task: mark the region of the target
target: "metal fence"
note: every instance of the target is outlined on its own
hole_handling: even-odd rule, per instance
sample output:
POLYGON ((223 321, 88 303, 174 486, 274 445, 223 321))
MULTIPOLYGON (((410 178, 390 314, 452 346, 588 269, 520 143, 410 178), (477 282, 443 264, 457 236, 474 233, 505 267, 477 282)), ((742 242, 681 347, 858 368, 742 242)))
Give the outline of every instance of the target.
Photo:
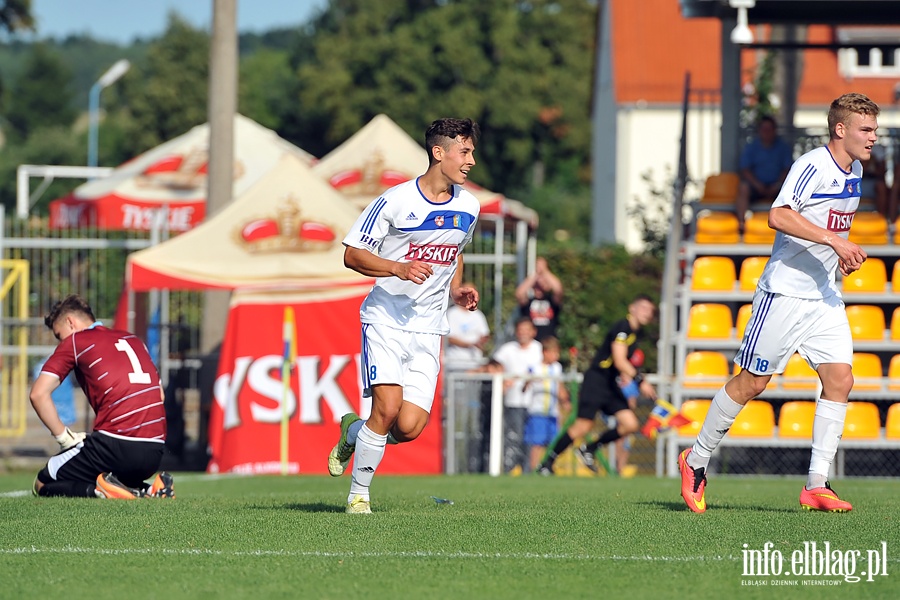
MULTIPOLYGON (((471 372, 445 372, 444 377, 443 419, 445 446, 445 470, 446 474, 471 473, 485 473, 495 476, 510 472, 513 461, 508 448, 509 432, 504 416, 503 393, 505 382, 509 379, 501 373, 471 372)), ((654 474, 656 467, 656 445, 639 434, 630 436, 629 463, 629 474, 654 474)), ((556 460, 556 472, 561 475, 594 476, 574 455, 570 449, 556 460)), ((616 467, 616 445, 610 444, 601 451, 599 458, 603 467, 599 475, 619 476, 616 467)), ((569 372, 556 379, 568 386, 574 412, 582 375, 576 372, 569 372)), ((615 426, 614 420, 597 420, 596 428, 588 435, 592 440, 607 428, 615 426)), ((642 422, 648 417, 653 402, 646 401, 639 404, 636 413, 642 422)), ((569 412, 560 416, 560 429, 565 428, 573 414, 569 412)))

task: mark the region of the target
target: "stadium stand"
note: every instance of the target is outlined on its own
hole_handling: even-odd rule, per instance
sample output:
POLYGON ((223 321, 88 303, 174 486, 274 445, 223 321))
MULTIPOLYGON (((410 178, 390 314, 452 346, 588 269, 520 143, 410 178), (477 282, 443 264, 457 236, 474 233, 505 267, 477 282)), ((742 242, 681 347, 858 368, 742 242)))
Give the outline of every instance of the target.
POLYGON ((701 303, 691 307, 689 316, 688 337, 696 339, 701 338, 723 339, 732 337, 731 311, 725 304, 701 303))
POLYGON ((846 419, 842 439, 863 439, 874 440, 879 438, 880 432, 880 419, 877 405, 871 402, 854 402, 852 401, 848 403, 846 419))
POLYGON ((795 353, 789 360, 782 375, 783 379, 782 387, 786 390, 816 390, 818 386, 818 375, 809 365, 806 360, 799 354, 795 353))
POLYGON ((880 341, 884 340, 886 326, 883 310, 877 306, 869 305, 853 305, 846 308, 847 315, 850 323, 851 333, 854 341, 880 341))
POLYGON ((745 437, 768 438, 773 437, 775 430, 775 418, 773 406, 768 402, 761 400, 751 400, 743 408, 729 431, 729 435, 736 437, 745 437))
POLYGON ((885 436, 887 439, 900 440, 900 403, 894 403, 889 407, 886 419, 885 430, 885 436))
POLYGON ((696 259, 693 264, 691 280, 692 289, 696 291, 704 290, 711 291, 733 291, 736 280, 736 273, 733 260, 723 256, 705 256, 696 259))
POLYGON ((850 275, 843 278, 843 291, 850 294, 857 293, 885 293, 887 286, 887 272, 884 261, 879 258, 868 258, 862 265, 860 269, 850 275))
POLYGON ((892 357, 889 364, 888 375, 888 389, 891 391, 896 391, 900 390, 900 353, 892 357))
POLYGON ((739 224, 736 216, 729 212, 712 212, 704 210, 697 214, 695 239, 698 243, 711 244, 734 244, 740 242, 739 224))
POLYGON ((886 218, 878 212, 857 212, 852 221, 849 233, 849 239, 854 242, 861 245, 882 245, 887 244, 889 240, 888 233, 888 223, 886 218))
POLYGON ((694 351, 687 355, 684 368, 685 380, 684 386, 692 388, 711 388, 716 391, 726 382, 730 372, 728 361, 723 353, 712 351, 694 351))
POLYGON ((756 288, 757 283, 769 258, 767 257, 748 257, 742 261, 739 274, 739 290, 753 292, 756 288))
POLYGON ((752 313, 752 304, 745 304, 740 307, 737 315, 735 337, 740 341, 743 337, 747 323, 748 323, 752 313))
POLYGON ((726 172, 709 175, 706 180, 703 194, 700 199, 700 204, 706 206, 712 206, 721 207, 725 209, 733 209, 735 201, 737 197, 740 181, 738 173, 726 172))
POLYGON ((852 369, 854 378, 854 389, 861 390, 878 391, 882 389, 882 383, 883 373, 881 360, 877 354, 862 352, 855 352, 853 355, 852 369))
POLYGON ((816 403, 811 401, 790 401, 783 404, 780 410, 778 420, 778 434, 780 438, 790 438, 807 440, 811 440, 813 420, 815 413, 816 403))
POLYGON ((776 232, 768 226, 768 212, 753 212, 751 217, 745 220, 743 242, 746 244, 758 244, 771 245, 774 241, 776 232))

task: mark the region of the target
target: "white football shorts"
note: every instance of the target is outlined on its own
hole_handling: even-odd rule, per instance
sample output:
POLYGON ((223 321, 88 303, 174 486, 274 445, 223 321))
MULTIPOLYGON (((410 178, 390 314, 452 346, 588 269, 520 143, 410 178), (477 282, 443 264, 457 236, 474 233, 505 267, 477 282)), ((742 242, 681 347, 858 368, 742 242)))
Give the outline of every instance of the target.
POLYGON ((403 399, 420 407, 430 413, 434 398, 440 367, 439 359, 442 339, 440 334, 405 331, 378 324, 362 323, 362 355, 361 366, 364 397, 371 397, 373 386, 381 384, 397 384, 403 387, 403 399))
POLYGON ((797 351, 814 370, 823 363, 841 363, 852 364, 852 338, 843 300, 836 296, 824 299, 803 299, 757 290, 753 298, 751 317, 747 324, 742 342, 734 360, 735 364, 757 375, 782 374, 791 356, 797 351))

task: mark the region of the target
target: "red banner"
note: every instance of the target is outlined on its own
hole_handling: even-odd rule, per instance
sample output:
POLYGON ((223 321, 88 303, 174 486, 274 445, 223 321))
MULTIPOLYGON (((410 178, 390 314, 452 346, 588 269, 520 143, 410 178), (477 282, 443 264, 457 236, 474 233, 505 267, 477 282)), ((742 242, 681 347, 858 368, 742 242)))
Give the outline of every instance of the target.
MULTIPOLYGON (((367 418, 371 408, 370 399, 361 399, 359 362, 360 344, 359 308, 364 295, 354 294, 349 297, 343 292, 342 297, 271 303, 239 303, 231 308, 221 353, 211 412, 209 437, 212 451, 208 472, 280 473, 280 435, 283 397, 289 416, 288 470, 292 473, 321 474, 327 473, 327 455, 338 439, 340 416, 352 410, 367 418), (292 369, 289 388, 285 394, 281 373, 283 354, 283 316, 285 306, 293 306, 296 316, 297 356, 292 369)), ((433 474, 442 472, 441 404, 436 396, 429 424, 418 439, 410 443, 388 447, 378 473, 401 474, 433 474)))
POLYGON ((96 227, 108 230, 151 230, 159 210, 167 206, 167 230, 172 231, 183 232, 191 229, 203 222, 205 215, 205 199, 167 203, 133 200, 122 198, 114 194, 95 199, 81 199, 72 195, 50 202, 50 228, 96 227))

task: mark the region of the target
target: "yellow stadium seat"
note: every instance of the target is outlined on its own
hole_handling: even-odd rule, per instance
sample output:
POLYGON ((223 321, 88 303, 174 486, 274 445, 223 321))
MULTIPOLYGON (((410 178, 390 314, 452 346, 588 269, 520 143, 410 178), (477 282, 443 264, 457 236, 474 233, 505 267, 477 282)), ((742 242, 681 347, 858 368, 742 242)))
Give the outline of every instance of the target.
POLYGON ((704 256, 696 259, 693 264, 691 282, 691 289, 697 291, 733 291, 736 280, 736 273, 734 263, 731 258, 719 256, 704 256))
POLYGON ((842 439, 877 439, 880 434, 880 418, 877 406, 871 402, 849 402, 848 405, 842 439))
POLYGON ((748 323, 752 313, 752 304, 745 304, 739 308, 736 323, 736 336, 738 339, 742 339, 744 335, 747 323, 748 323))
POLYGON ((893 356, 889 364, 888 376, 889 380, 888 389, 892 391, 896 391, 900 390, 900 354, 898 354, 893 356))
POLYGON ((684 386, 694 388, 720 388, 728 378, 729 370, 727 358, 721 352, 707 351, 695 351, 688 354, 686 358, 684 371, 685 381, 684 386), (712 381, 688 381, 692 378, 708 379, 712 381))
POLYGON ((855 341, 883 341, 885 329, 886 328, 884 314, 880 307, 869 305, 853 305, 847 307, 846 311, 851 330, 852 338, 855 341))
POLYGON ((776 232, 768 226, 768 212, 754 212, 749 219, 745 219, 744 230, 744 236, 743 240, 745 244, 773 244, 776 232))
POLYGON ((795 353, 789 360, 785 368, 782 387, 787 390, 812 390, 817 388, 818 382, 818 376, 815 370, 811 368, 805 359, 799 354, 795 353))
POLYGON ((743 260, 740 267, 739 284, 740 291, 754 291, 765 266, 768 261, 768 257, 748 257, 743 260))
POLYGON ((889 407, 886 419, 885 428, 885 437, 889 439, 900 439, 900 403, 894 403, 889 407))
POLYGON ((900 244, 900 217, 898 217, 895 222, 894 244, 900 244))
POLYGON ((734 437, 770 437, 774 434, 775 422, 774 409, 770 403, 758 400, 751 400, 743 408, 729 430, 729 434, 734 437))
POLYGON ((843 291, 847 293, 881 293, 885 292, 887 283, 887 274, 884 261, 878 258, 868 258, 862 265, 860 269, 849 275, 843 278, 843 291))
POLYGON ((690 310, 688 320, 688 338, 721 339, 731 338, 732 332, 732 315, 728 306, 721 304, 702 303, 693 305, 690 310))
POLYGON ((705 183, 704 192, 700 200, 701 204, 734 204, 738 194, 740 180, 738 173, 728 172, 724 172, 708 176, 705 183))
POLYGON ((859 390, 877 391, 881 389, 881 384, 880 380, 883 375, 881 361, 877 354, 858 352, 854 352, 852 359, 852 368, 854 379, 854 389, 859 390))
MULTIPOLYGON (((900 259, 893 266, 891 282, 891 288, 894 293, 900 293, 900 259)), ((894 243, 900 243, 899 241, 894 243)))
POLYGON ((889 336, 891 341, 900 341, 900 307, 894 308, 891 318, 890 329, 889 336))
POLYGON ((702 211, 698 216, 696 224, 695 242, 699 244, 737 244, 740 240, 738 219, 735 214, 728 212, 714 212, 702 211))
POLYGON ((680 413, 692 422, 679 427, 678 434, 684 436, 696 437, 698 435, 711 403, 711 400, 687 400, 682 403, 680 413))
POLYGON ((796 438, 811 439, 812 435, 812 429, 816 406, 816 402, 806 401, 789 401, 784 404, 780 410, 778 424, 780 438, 796 438))
POLYGON ((854 217, 849 232, 849 240, 859 244, 888 244, 888 226, 887 219, 879 213, 875 212, 857 212, 854 217))

